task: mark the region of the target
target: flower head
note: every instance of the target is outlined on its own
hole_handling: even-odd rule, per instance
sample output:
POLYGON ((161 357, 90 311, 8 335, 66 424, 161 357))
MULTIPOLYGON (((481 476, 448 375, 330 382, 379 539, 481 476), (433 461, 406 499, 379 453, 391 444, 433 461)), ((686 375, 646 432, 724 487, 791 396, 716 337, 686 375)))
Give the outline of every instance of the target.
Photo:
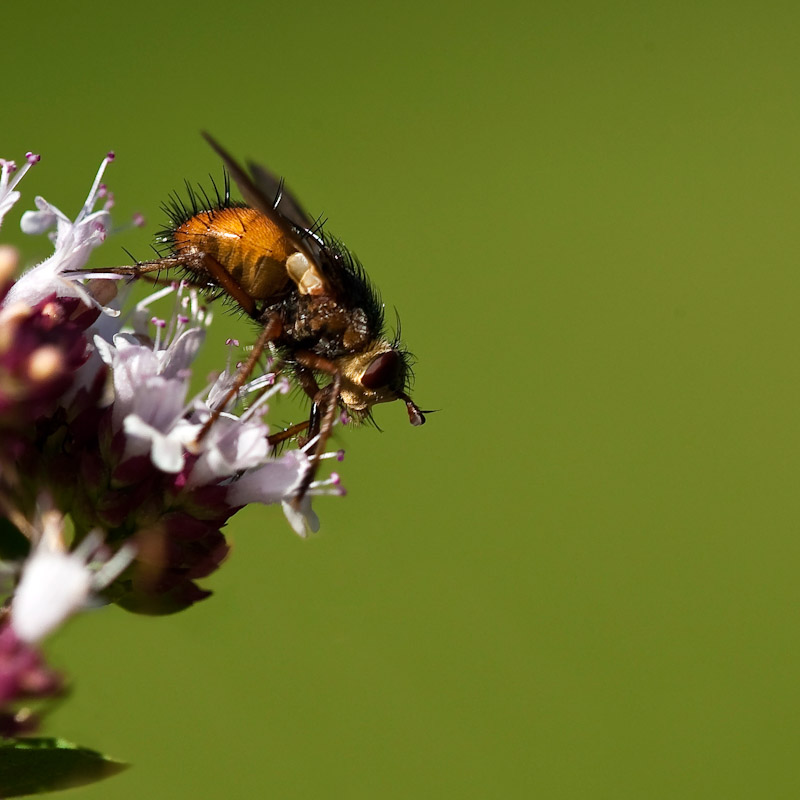
POLYGON ((94 207, 100 197, 101 180, 106 167, 115 157, 110 152, 103 160, 85 202, 75 220, 70 220, 63 212, 40 196, 35 197, 36 211, 26 211, 22 218, 21 227, 25 233, 40 234, 55 228, 49 235, 55 246, 54 254, 26 273, 9 291, 8 302, 22 301, 32 305, 55 291, 59 297, 79 297, 92 304, 91 296, 75 281, 64 277, 65 272, 79 270, 85 266, 92 250, 104 241, 110 228, 109 202, 100 210, 95 211, 94 207))
MULTIPOLYGON (((46 664, 39 648, 42 641, 84 608, 111 602, 137 613, 166 614, 186 608, 211 594, 197 583, 220 567, 230 550, 222 529, 239 509, 250 502, 280 505, 294 531, 302 537, 320 527, 311 499, 324 494, 343 495, 338 475, 312 481, 318 460, 342 454, 316 454, 317 438, 279 456, 270 445, 267 417, 272 399, 290 389, 286 377, 268 372, 245 380, 229 362, 205 390, 192 395, 192 369, 207 336, 211 315, 196 291, 181 282, 159 289, 126 315, 122 311, 125 290, 117 294, 118 276, 84 271, 88 257, 110 232, 113 195, 101 181, 113 153, 103 161, 80 212, 73 220, 40 196, 20 220, 24 233, 49 233, 55 252, 16 281, 12 279, 20 257, 13 248, 0 246, 0 517, 3 524, 0 548, 0 642, 0 737, 15 737, 36 731, 40 720, 26 702, 63 695, 65 679, 46 664), (157 303, 172 304, 167 313, 153 314, 157 303)), ((18 182, 39 157, 29 153, 22 169, 0 159, 0 221, 20 197, 18 182)))
POLYGON ((232 399, 229 390, 238 376, 229 363, 206 391, 191 396, 191 372, 208 332, 211 315, 196 291, 182 282, 160 288, 125 316, 107 305, 118 276, 94 273, 87 284, 77 280, 92 249, 103 241, 109 228, 112 197, 100 181, 111 156, 105 158, 80 213, 73 221, 41 197, 21 221, 27 233, 50 231, 56 252, 13 284, 0 260, 0 356, 0 513, 34 522, 43 491, 58 500, 57 512, 71 521, 76 547, 71 551, 58 536, 30 534, 35 543, 12 601, 14 630, 26 641, 37 641, 98 594, 131 610, 153 613, 175 612, 209 595, 195 583, 218 568, 230 550, 221 529, 241 507, 251 502, 281 505, 293 529, 303 537, 320 526, 311 505, 313 496, 343 493, 336 477, 310 482, 314 441, 276 457, 268 441, 267 415, 272 398, 289 390, 286 378, 267 373, 247 380, 232 399), (95 569, 112 552, 126 553, 124 570, 95 569), (167 303, 168 312, 152 312, 167 303), (310 483, 301 500, 296 495, 310 483))

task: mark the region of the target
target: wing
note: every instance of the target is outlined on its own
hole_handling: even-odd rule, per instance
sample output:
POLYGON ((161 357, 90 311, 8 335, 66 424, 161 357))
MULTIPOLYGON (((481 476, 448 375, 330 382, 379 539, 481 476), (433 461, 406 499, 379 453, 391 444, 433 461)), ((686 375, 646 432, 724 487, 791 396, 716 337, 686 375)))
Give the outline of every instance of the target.
POLYGON ((323 294, 329 291, 330 287, 320 268, 324 242, 322 238, 314 229, 314 223, 303 222, 309 217, 292 194, 286 193, 286 211, 298 215, 300 224, 284 214, 279 208, 282 204, 282 182, 263 167, 257 167, 252 178, 221 145, 206 132, 202 132, 203 136, 221 158, 239 188, 246 203, 264 215, 270 222, 281 230, 285 238, 298 252, 286 260, 287 271, 291 279, 298 284, 301 293, 323 294))
POLYGON ((291 224, 303 231, 303 237, 310 249, 317 259, 321 260, 326 249, 326 244, 323 236, 319 217, 315 219, 307 212, 294 194, 286 186, 284 181, 265 167, 249 160, 247 164, 254 184, 265 198, 272 198, 272 207, 291 224))
POLYGON ((303 207, 292 192, 285 185, 284 181, 265 167, 249 160, 247 164, 254 184, 266 198, 273 198, 273 207, 284 217, 296 227, 307 230, 313 229, 316 223, 303 207))
MULTIPOLYGON (((295 229, 306 230, 311 226, 297 223, 279 209, 282 198, 277 198, 277 192, 280 182, 264 168, 259 168, 259 172, 254 174, 255 181, 223 147, 206 132, 202 132, 203 136, 220 157, 236 183, 246 203, 261 212, 275 225, 284 231, 285 236, 292 241, 299 251, 311 259, 312 253, 305 236, 295 229), (266 179, 264 185, 260 185, 262 178, 266 179)), ((287 210, 298 211, 303 218, 307 216, 295 199, 287 193, 287 210)))

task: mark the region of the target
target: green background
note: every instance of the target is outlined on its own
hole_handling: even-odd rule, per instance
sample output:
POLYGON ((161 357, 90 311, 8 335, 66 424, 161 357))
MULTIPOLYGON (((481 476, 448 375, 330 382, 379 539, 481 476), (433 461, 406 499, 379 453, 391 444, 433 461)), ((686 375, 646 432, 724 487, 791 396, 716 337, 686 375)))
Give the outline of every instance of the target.
MULTIPOLYGON (((316 538, 301 542, 274 508, 248 508, 228 526, 234 555, 210 581, 214 598, 172 619, 137 618, 115 609, 81 616, 49 643, 48 653, 74 677, 74 695, 50 718, 48 731, 135 763, 128 773, 70 796, 112 800, 147 797, 192 798, 795 798, 800 796, 800 661, 798 508, 800 285, 800 14, 795 3, 518 3, 208 3, 63 4, 57 9, 5 3, 1 155, 40 151, 44 159, 23 182, 23 208, 39 193, 74 216, 107 148, 119 155, 106 176, 118 199, 116 221, 142 210, 149 226, 108 241, 93 264, 124 263, 123 245, 144 259, 167 192, 220 170, 198 131, 207 128, 234 153, 263 161, 284 175, 302 200, 359 254, 390 305, 398 306, 408 344, 418 357, 416 399, 424 408, 442 408, 423 429, 411 429, 400 403, 377 409, 383 431, 345 430, 347 499, 316 502, 324 527, 316 538)), ((253 336, 246 324, 218 316, 203 371, 218 367, 226 335, 253 336)), ((2 237, 17 242, 19 208, 6 221, 2 237)), ((45 242, 28 239, 25 254, 44 255, 45 242)))

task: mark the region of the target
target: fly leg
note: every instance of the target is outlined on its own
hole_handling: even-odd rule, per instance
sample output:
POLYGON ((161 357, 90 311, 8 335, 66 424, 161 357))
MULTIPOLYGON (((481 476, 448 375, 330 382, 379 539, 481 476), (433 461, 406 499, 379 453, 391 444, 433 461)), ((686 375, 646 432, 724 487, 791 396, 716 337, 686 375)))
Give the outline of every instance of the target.
POLYGON ((309 421, 305 421, 293 425, 267 437, 267 441, 270 446, 274 447, 301 433, 309 428, 310 423, 309 421))
POLYGON ((304 424, 307 429, 307 433, 298 439, 298 446, 303 447, 313 438, 319 434, 320 428, 320 413, 319 402, 322 390, 317 381, 311 369, 301 363, 297 363, 294 370, 295 376, 300 387, 310 399, 312 403, 308 421, 304 424))
MULTIPOLYGON (((193 272, 206 273, 228 295, 238 303, 249 317, 257 318, 256 303, 216 259, 205 253, 190 257, 170 257, 128 268, 119 274, 143 275, 149 272, 175 266, 190 268, 193 272)), ((220 402, 213 410, 209 418, 203 425, 194 443, 200 443, 226 407, 242 388, 254 370, 268 343, 278 338, 282 331, 282 322, 277 318, 272 318, 265 326, 255 344, 247 360, 239 370, 232 384, 220 402)))
MULTIPOLYGON (((169 286, 176 282, 175 278, 161 277, 161 272, 188 266, 184 260, 173 257, 166 257, 155 261, 139 262, 130 266, 69 270, 64 272, 65 277, 90 278, 90 284, 111 283, 113 279, 107 278, 92 278, 93 274, 106 276, 115 275, 121 278, 129 278, 128 282, 135 279, 159 286, 169 286)), ((209 284, 184 279, 184 283, 193 288, 200 290, 205 290, 209 288, 209 284)))
POLYGON ((319 433, 320 421, 319 407, 316 401, 322 391, 313 374, 312 370, 296 362, 292 370, 295 378, 300 387, 311 400, 312 405, 308 420, 290 426, 266 438, 270 446, 275 446, 291 438, 298 436, 298 445, 302 448, 315 436, 319 433), (299 436, 303 431, 307 431, 304 436, 299 436))
POLYGON ((201 277, 208 276, 209 280, 204 283, 183 279, 189 286, 202 290, 206 290, 217 287, 239 304, 246 314, 252 318, 257 319, 256 303, 238 283, 213 256, 202 252, 196 254, 164 257, 153 261, 139 262, 131 266, 77 270, 73 272, 78 275, 89 276, 93 273, 118 275, 124 277, 142 279, 157 285, 170 285, 175 279, 161 279, 161 271, 180 269, 201 277))
MULTIPOLYGON (((196 273, 208 275, 214 285, 219 286, 225 294, 237 302, 248 316, 258 319, 256 302, 214 257, 206 253, 201 253, 194 256, 170 257, 125 268, 116 268, 108 271, 118 274, 139 277, 145 276, 149 273, 177 266, 183 267, 196 273)), ((213 410, 209 418, 203 425, 194 443, 199 445, 225 408, 238 393, 250 377, 268 344, 279 337, 283 328, 280 318, 274 317, 267 322, 255 344, 247 360, 240 368, 232 384, 221 400, 213 410)))
POLYGON ((268 444, 273 447, 291 438, 298 436, 298 446, 302 448, 313 438, 319 434, 320 428, 320 409, 317 401, 320 397, 321 390, 311 370, 298 364, 294 364, 294 374, 300 387, 312 401, 311 411, 307 420, 290 426, 267 437, 268 444), (302 437, 297 435, 306 432, 302 437))
MULTIPOLYGON (((64 274, 90 275, 93 273, 118 275, 122 277, 143 278, 150 275, 150 273, 182 267, 187 265, 185 259, 170 256, 151 261, 139 262, 129 266, 68 270, 64 274)), ((148 280, 154 280, 150 276, 148 280)))
POLYGON ((312 397, 313 403, 308 424, 308 442, 316 436, 317 440, 315 444, 308 471, 304 476, 291 502, 294 508, 298 509, 316 475, 319 464, 332 430, 340 398, 342 378, 341 373, 332 362, 313 353, 302 352, 296 354, 297 362, 306 369, 298 371, 298 378, 304 391, 312 397), (320 389, 311 372, 312 369, 325 372, 332 376, 331 383, 320 389))
POLYGON ((215 258, 204 253, 198 259, 201 269, 205 270, 209 275, 224 292, 239 304, 246 314, 252 318, 256 318, 256 302, 215 258))
POLYGON ((226 407, 239 392, 252 374, 268 344, 278 338, 282 329, 282 322, 274 316, 264 328, 258 338, 246 362, 240 367, 232 384, 204 424, 195 440, 195 444, 201 442, 226 407))

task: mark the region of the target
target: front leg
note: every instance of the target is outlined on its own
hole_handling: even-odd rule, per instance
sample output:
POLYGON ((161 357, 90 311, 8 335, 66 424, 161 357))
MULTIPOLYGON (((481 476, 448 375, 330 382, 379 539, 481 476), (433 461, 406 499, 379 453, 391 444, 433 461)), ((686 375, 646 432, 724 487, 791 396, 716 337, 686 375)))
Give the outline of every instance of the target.
POLYGON ((213 410, 209 418, 203 425, 195 441, 197 446, 207 434, 211 427, 220 416, 227 406, 237 395, 252 374, 267 345, 278 338, 282 331, 282 324, 279 318, 274 317, 268 321, 253 348, 246 362, 240 367, 232 384, 222 399, 213 410))
POLYGON ((317 437, 308 471, 302 480, 292 501, 292 507, 298 509, 316 475, 321 457, 324 451, 332 430, 337 410, 339 406, 342 380, 342 375, 333 363, 311 352, 301 351, 294 356, 301 368, 297 375, 305 392, 311 396, 313 402, 309 422, 308 441, 313 441, 314 436, 317 437), (331 383, 320 389, 310 370, 324 371, 332 376, 331 383), (315 385, 317 389, 312 397, 311 391, 315 385), (310 379, 301 377, 306 374, 310 379))

